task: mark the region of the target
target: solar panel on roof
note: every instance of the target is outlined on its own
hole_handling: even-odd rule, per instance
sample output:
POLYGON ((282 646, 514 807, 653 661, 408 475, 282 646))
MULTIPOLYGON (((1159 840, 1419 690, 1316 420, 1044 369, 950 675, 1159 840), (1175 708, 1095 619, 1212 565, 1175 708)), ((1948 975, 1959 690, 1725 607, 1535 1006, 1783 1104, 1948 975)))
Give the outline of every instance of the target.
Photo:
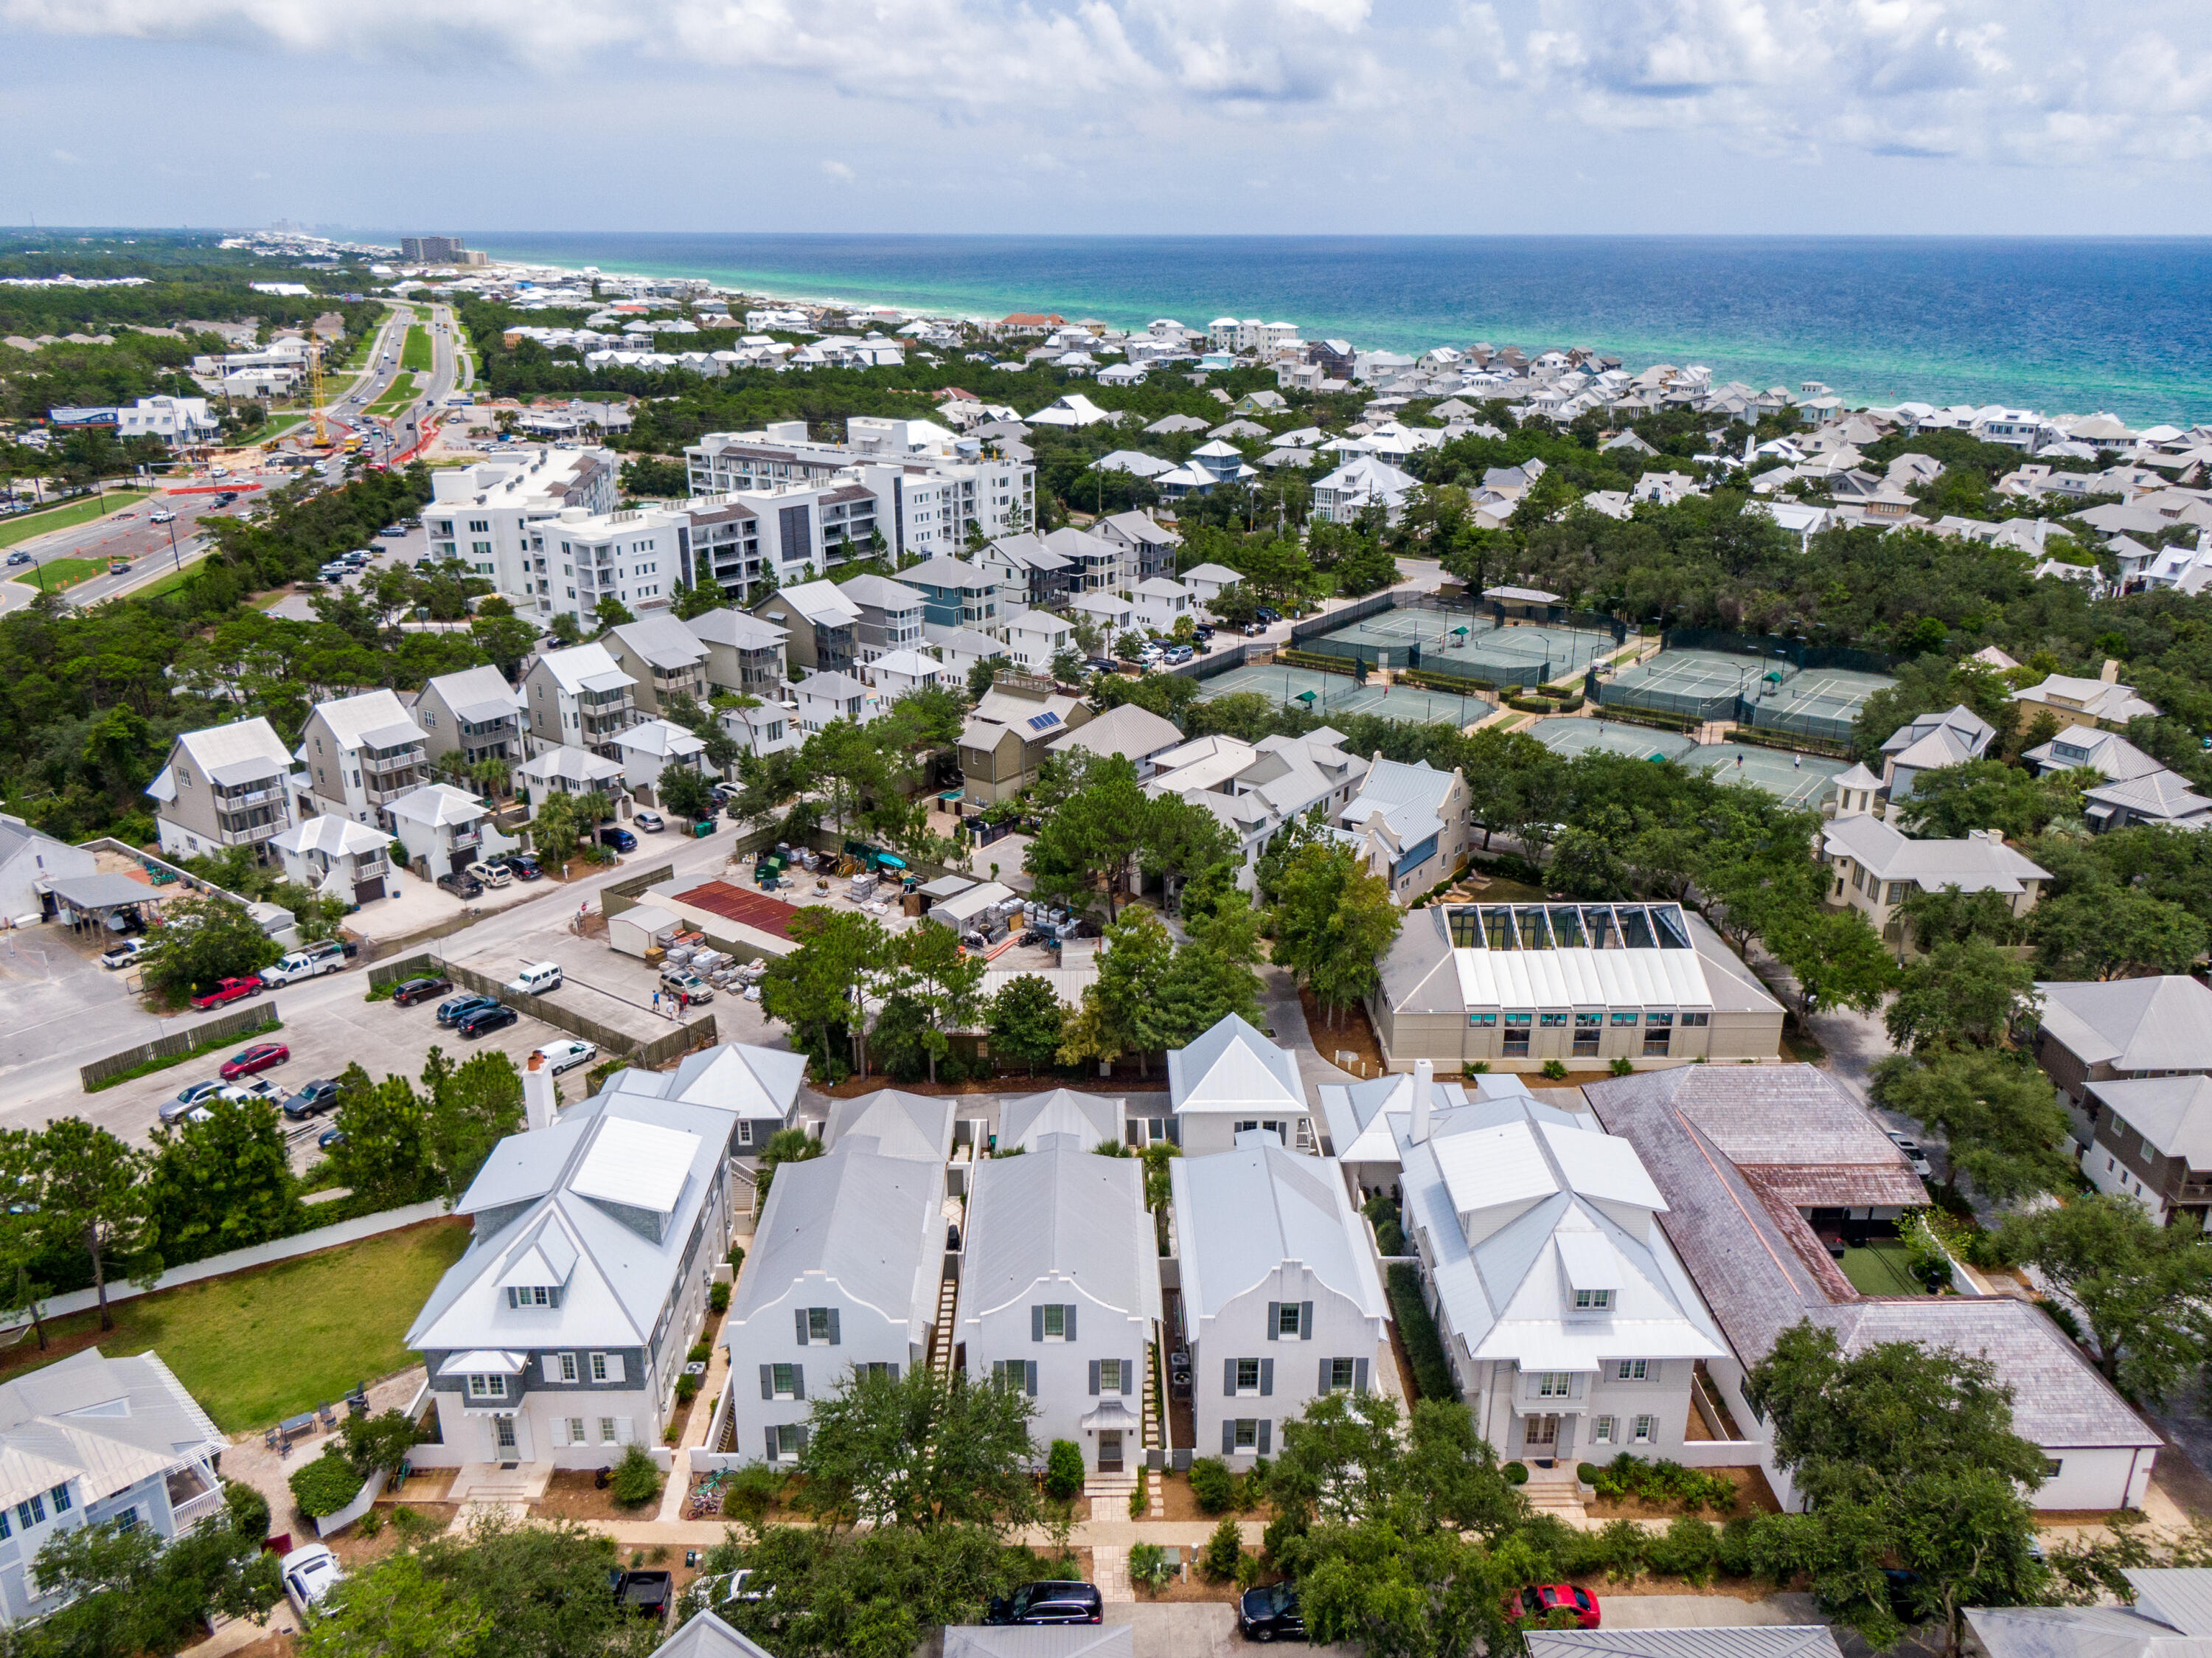
POLYGON ((1060 716, 1056 712, 1047 712, 1030 718, 1028 723, 1031 729, 1041 730, 1049 728, 1060 722, 1060 716))

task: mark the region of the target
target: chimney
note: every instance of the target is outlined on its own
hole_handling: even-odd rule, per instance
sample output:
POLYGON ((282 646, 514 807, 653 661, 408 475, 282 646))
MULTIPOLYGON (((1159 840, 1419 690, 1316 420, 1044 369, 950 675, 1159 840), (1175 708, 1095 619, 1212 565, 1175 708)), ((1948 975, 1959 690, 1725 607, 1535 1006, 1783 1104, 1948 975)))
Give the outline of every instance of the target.
POLYGON ((2104 661, 2100 677, 2101 683, 2111 686, 2118 683, 2121 664, 2118 659, 2107 657, 2104 661))
POLYGON ((543 1053, 532 1052, 522 1078, 526 1129, 534 1131, 551 1127, 555 1112, 555 1083, 551 1073, 544 1068, 543 1053))
POLYGON ((1410 1138, 1416 1143, 1424 1142, 1429 1137, 1434 1068, 1431 1059, 1423 1058, 1416 1060, 1413 1075, 1414 1094, 1411 1117, 1410 1138))

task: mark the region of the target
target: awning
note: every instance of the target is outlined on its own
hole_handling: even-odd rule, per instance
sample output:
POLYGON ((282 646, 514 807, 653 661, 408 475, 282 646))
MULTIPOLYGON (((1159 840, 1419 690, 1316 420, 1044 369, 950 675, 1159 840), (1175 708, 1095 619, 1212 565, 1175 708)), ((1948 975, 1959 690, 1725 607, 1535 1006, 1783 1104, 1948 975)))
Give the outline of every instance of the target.
POLYGON ((477 1375, 514 1375, 522 1373, 526 1362, 527 1354, 495 1350, 474 1350, 453 1355, 440 1369, 440 1376, 477 1375))
POLYGON ((98 911, 194 895, 180 887, 167 892, 121 874, 96 873, 89 875, 57 876, 49 882, 49 889, 59 900, 81 911, 98 911))
POLYGON ((1139 1426, 1139 1421, 1118 1396, 1107 1396, 1091 1411, 1080 1418, 1079 1426, 1086 1430, 1133 1430, 1139 1426))

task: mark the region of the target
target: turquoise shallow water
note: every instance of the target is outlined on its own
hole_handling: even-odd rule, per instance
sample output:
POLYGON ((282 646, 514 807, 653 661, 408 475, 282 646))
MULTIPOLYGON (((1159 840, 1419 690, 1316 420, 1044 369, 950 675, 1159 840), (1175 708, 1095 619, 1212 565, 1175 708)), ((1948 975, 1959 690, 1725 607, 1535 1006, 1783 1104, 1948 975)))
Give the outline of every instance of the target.
POLYGON ((478 232, 467 238, 497 258, 647 274, 700 276, 768 294, 836 298, 984 315, 1033 308, 1136 327, 1165 314, 1196 326, 1227 314, 1295 322, 1308 337, 1341 337, 1364 346, 1416 350, 1439 344, 1589 344, 1641 364, 1697 362, 1759 387, 1818 379, 1855 399, 2017 404, 2055 412, 2109 409, 2134 422, 2212 420, 2212 239, 1061 237, 478 232))

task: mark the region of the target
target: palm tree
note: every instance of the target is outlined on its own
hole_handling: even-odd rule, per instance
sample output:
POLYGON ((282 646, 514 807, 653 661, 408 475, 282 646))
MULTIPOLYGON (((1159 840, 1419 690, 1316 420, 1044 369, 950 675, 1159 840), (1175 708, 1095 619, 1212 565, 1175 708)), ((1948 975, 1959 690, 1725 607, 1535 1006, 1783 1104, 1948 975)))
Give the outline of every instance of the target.
POLYGON ((507 794, 511 783, 512 767, 510 760, 501 755, 486 755, 468 768, 469 774, 484 793, 495 802, 507 794))

